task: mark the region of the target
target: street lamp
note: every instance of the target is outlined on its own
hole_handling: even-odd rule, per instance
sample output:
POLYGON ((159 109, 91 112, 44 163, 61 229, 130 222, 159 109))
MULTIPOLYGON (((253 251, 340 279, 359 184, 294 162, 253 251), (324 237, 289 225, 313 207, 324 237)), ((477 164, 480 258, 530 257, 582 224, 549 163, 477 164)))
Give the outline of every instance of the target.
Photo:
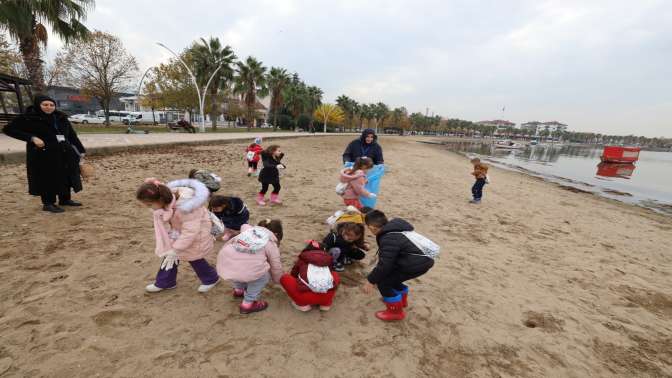
POLYGON ((199 128, 199 132, 205 132, 205 116, 204 111, 205 95, 207 94, 207 90, 212 80, 221 67, 223 62, 220 62, 218 67, 213 73, 207 82, 202 95, 195 76, 181 57, 161 42, 157 42, 157 45, 161 46, 167 50, 177 58, 187 70, 196 88, 199 101, 199 106, 201 118, 201 124, 199 128))

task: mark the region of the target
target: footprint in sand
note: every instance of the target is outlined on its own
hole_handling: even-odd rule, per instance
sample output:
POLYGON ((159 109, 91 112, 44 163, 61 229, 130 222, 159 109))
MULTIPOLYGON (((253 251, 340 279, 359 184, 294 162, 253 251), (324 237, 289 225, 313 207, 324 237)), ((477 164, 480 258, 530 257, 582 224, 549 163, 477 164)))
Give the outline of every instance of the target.
POLYGON ((143 315, 136 311, 122 310, 107 310, 96 313, 93 317, 94 322, 100 327, 126 328, 130 328, 147 325, 151 322, 151 318, 143 315))

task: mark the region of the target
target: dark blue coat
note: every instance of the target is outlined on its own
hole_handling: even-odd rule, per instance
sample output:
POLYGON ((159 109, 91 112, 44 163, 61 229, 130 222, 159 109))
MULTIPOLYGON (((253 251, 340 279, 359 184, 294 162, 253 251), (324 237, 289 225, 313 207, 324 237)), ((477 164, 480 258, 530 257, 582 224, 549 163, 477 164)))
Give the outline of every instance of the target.
POLYGON ((352 141, 347 147, 343 155, 343 162, 353 162, 358 158, 364 156, 371 158, 375 165, 382 164, 384 163, 382 147, 377 142, 377 136, 373 129, 364 129, 360 138, 352 141), (365 141, 366 136, 373 133, 374 139, 372 143, 367 145, 365 141))

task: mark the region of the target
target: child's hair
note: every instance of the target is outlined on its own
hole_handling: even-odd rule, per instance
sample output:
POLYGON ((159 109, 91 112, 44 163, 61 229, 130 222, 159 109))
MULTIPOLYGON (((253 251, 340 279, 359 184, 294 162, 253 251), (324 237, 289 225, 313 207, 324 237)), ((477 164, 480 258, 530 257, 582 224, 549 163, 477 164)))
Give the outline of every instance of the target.
POLYGON ((470 159, 471 163, 480 163, 480 158, 475 157, 470 159))
POLYGON ((276 150, 280 148, 280 146, 278 145, 271 145, 265 149, 264 152, 265 153, 270 156, 272 156, 275 152, 276 150))
POLYGON ((281 241, 283 237, 283 228, 281 220, 277 220, 266 219, 259 222, 257 226, 263 227, 269 230, 275 234, 278 241, 281 241))
POLYGON ((224 196, 220 195, 213 195, 209 201, 208 208, 211 212, 213 208, 218 207, 222 207, 226 208, 228 206, 231 197, 224 196))
POLYGON ((325 245, 317 241, 313 240, 309 240, 306 245, 301 252, 317 250, 321 250, 326 252, 326 248, 325 245))
POLYGON ((373 210, 373 208, 365 206, 360 209, 360 212, 365 215, 373 210))
POLYGON ((365 215, 365 223, 370 226, 381 227, 385 226, 388 222, 386 215, 382 211, 378 210, 372 210, 365 215))
POLYGON ((364 244, 365 229, 363 224, 359 223, 349 222, 345 222, 337 225, 337 231, 338 235, 342 236, 345 232, 353 233, 358 238, 353 242, 357 245, 360 246, 364 244))
POLYGON ((353 167, 351 168, 351 172, 355 172, 358 170, 365 170, 370 169, 372 168, 374 164, 372 159, 367 157, 360 157, 355 160, 353 167))
POLYGON ((171 203, 173 199, 173 195, 170 189, 166 186, 162 184, 158 184, 149 182, 145 182, 139 187, 136 192, 136 199, 145 202, 159 202, 165 206, 171 203))
POLYGON ((193 169, 189 171, 188 178, 190 179, 194 179, 195 175, 198 170, 199 169, 193 169))

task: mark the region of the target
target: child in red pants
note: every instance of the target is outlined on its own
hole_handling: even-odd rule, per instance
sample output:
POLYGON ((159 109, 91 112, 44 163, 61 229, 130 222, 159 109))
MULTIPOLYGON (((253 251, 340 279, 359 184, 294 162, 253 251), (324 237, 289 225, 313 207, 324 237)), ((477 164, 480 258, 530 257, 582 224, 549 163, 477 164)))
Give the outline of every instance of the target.
POLYGON ((304 312, 310 311, 313 306, 319 306, 320 311, 328 311, 332 305, 336 290, 340 282, 340 276, 331 270, 333 259, 331 255, 327 253, 323 245, 315 241, 309 241, 309 243, 300 254, 290 274, 286 274, 282 276, 280 283, 285 290, 292 301, 292 305, 298 310, 304 312))

